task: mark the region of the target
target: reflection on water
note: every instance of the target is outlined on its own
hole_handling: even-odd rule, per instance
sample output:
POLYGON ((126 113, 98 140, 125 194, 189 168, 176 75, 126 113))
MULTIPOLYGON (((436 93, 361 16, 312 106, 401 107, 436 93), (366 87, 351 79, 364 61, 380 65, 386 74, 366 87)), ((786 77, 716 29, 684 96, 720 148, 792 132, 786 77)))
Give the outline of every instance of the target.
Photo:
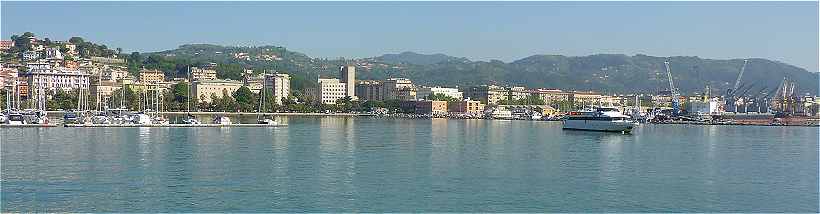
POLYGON ((533 121, 451 120, 395 120, 360 117, 278 117, 290 125, 285 127, 181 128, 102 128, 0 129, 2 142, 2 212, 333 212, 442 212, 455 211, 478 212, 667 212, 671 211, 692 212, 817 212, 816 201, 818 185, 818 130, 814 128, 650 125, 641 125, 632 135, 563 130, 560 123, 533 121))

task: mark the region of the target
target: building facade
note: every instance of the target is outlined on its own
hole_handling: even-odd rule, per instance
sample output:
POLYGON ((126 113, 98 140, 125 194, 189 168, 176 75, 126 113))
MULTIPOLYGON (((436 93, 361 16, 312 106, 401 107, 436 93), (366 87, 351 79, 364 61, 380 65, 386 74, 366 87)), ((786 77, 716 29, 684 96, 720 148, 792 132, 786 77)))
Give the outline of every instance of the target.
POLYGON ((478 100, 486 103, 489 105, 496 105, 502 100, 506 99, 507 95, 507 92, 504 87, 493 85, 483 85, 481 86, 474 86, 467 90, 466 97, 474 100, 478 100))
POLYGON ((0 50, 8 50, 15 46, 15 42, 12 40, 0 40, 0 50))
POLYGON ((482 114, 484 110, 485 105, 480 102, 481 101, 469 100, 463 100, 461 101, 449 104, 449 111, 452 112, 457 112, 467 114, 482 114))
POLYGON ((448 109, 447 102, 445 101, 435 101, 426 100, 422 101, 419 101, 415 102, 415 112, 418 114, 446 114, 448 109))
POLYGON ((345 65, 347 66, 343 66, 340 68, 341 76, 341 80, 340 82, 345 84, 346 96, 350 96, 352 98, 356 99, 355 90, 355 86, 356 82, 355 75, 356 67, 352 65, 345 65))
POLYGON ((355 92, 359 99, 368 100, 380 101, 385 100, 385 95, 384 97, 386 91, 381 81, 371 80, 361 80, 357 82, 355 92))
POLYGON ((43 90, 49 92, 56 92, 56 90, 70 91, 80 89, 85 90, 89 90, 90 79, 88 74, 79 70, 69 70, 65 68, 59 67, 56 68, 47 63, 29 63, 28 65, 29 71, 22 73, 20 77, 24 79, 31 91, 37 90, 38 91, 43 90))
POLYGON ((139 74, 139 81, 146 83, 153 83, 162 82, 165 80, 165 76, 163 72, 158 70, 141 70, 139 74))
POLYGON ((275 101, 278 105, 282 105, 282 100, 290 95, 290 77, 288 74, 280 73, 274 73, 267 76, 265 80, 265 87, 269 90, 273 92, 273 96, 276 101, 275 101))
POLYGON ((342 82, 338 79, 326 79, 320 78, 318 80, 318 84, 317 88, 308 92, 308 94, 315 98, 319 102, 323 104, 336 104, 336 101, 347 96, 347 84, 342 82))
POLYGON ((192 88, 192 92, 199 100, 199 102, 213 102, 212 98, 211 100, 212 95, 218 98, 222 98, 225 93, 230 96, 241 87, 244 85, 239 81, 223 80, 210 80, 208 81, 199 81, 193 82, 192 88))
POLYGON ((217 78, 217 74, 216 70, 212 69, 201 68, 195 67, 191 67, 191 75, 192 81, 201 81, 216 80, 217 78))
POLYGON ((530 95, 539 97, 542 100, 548 105, 560 102, 570 101, 571 93, 565 92, 559 89, 536 89, 528 91, 530 95))
POLYGON ((425 99, 430 96, 434 94, 442 94, 449 97, 459 100, 463 99, 463 93, 461 92, 456 88, 433 87, 419 87, 417 91, 417 97, 420 99, 425 99))

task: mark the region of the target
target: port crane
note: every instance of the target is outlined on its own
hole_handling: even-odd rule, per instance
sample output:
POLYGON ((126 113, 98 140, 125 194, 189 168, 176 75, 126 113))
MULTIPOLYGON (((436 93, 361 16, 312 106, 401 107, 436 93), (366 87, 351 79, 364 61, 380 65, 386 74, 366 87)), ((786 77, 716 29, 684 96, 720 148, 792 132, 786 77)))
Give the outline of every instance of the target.
POLYGON ((726 94, 725 101, 724 109, 728 111, 730 110, 737 111, 736 101, 736 97, 737 93, 741 86, 741 80, 744 73, 747 65, 748 63, 748 59, 744 59, 743 65, 742 65, 738 76, 732 88, 728 89, 726 94))
POLYGON ((678 89, 674 86, 673 78, 671 73, 671 69, 669 63, 669 61, 665 61, 664 63, 666 70, 667 76, 668 78, 669 88, 671 95, 672 115, 676 115, 675 116, 680 114, 680 97, 678 89))

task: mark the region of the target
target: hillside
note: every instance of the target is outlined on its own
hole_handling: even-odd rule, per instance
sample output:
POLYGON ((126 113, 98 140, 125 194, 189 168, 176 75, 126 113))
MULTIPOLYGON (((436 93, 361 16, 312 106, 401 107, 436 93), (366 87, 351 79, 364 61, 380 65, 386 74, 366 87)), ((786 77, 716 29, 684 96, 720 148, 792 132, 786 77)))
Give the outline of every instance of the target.
MULTIPOLYGON (((310 85, 317 75, 336 77, 338 65, 354 63, 359 66, 357 79, 380 79, 392 77, 410 77, 415 83, 424 85, 465 86, 485 84, 515 85, 582 90, 593 90, 612 93, 640 92, 653 93, 669 88, 663 62, 669 59, 676 86, 685 94, 701 92, 707 84, 711 86, 713 94, 718 94, 732 86, 743 62, 743 59, 720 60, 686 56, 661 57, 642 55, 601 54, 585 56, 535 55, 508 63, 500 61, 473 61, 441 54, 426 55, 409 52, 362 59, 345 60, 312 58, 304 54, 275 46, 247 47, 228 47, 201 44, 181 46, 177 49, 147 54, 194 64, 210 62, 233 65, 237 68, 272 69, 290 73, 302 82, 294 85, 310 85)), ((784 63, 763 59, 750 59, 746 72, 742 79, 743 84, 754 84, 751 91, 767 91, 774 88, 786 77, 798 81, 802 93, 818 94, 818 74, 784 63)), ((237 75, 221 75, 236 79, 237 75)))
POLYGON ((401 64, 428 65, 451 61, 466 62, 470 62, 466 58, 462 58, 454 57, 442 54, 420 54, 413 52, 408 51, 397 54, 385 54, 381 56, 374 58, 374 61, 389 63, 394 64, 401 64))

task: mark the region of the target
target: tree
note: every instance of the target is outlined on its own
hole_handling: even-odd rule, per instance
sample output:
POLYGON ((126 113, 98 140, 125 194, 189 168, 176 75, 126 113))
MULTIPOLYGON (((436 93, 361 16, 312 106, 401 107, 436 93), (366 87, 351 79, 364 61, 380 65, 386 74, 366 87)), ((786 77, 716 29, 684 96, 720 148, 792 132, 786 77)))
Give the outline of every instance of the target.
POLYGON ((353 104, 352 98, 350 96, 346 96, 342 98, 341 98, 336 101, 336 110, 347 112, 351 111, 353 104))
POLYGON ((76 91, 71 92, 67 92, 62 90, 57 90, 50 100, 47 101, 47 105, 48 109, 54 110, 59 109, 76 109, 79 95, 76 91))
POLYGON ((253 102, 254 98, 254 96, 253 92, 251 92, 249 88, 245 86, 241 86, 238 90, 234 92, 233 96, 236 101, 242 103, 249 103, 253 102))
POLYGON ((79 37, 71 37, 69 40, 70 43, 77 45, 77 44, 81 44, 85 42, 83 38, 79 37))
POLYGON ((426 98, 427 100, 440 101, 455 102, 459 101, 458 99, 451 97, 441 93, 435 93, 428 95, 426 98))
POLYGON ((133 52, 128 56, 127 60, 127 64, 128 70, 131 75, 136 75, 143 66, 143 56, 138 52, 133 52))
POLYGON ((256 99, 253 92, 251 92, 249 88, 245 86, 243 86, 233 93, 233 96, 237 105, 238 105, 239 110, 246 112, 251 112, 258 108, 256 108, 256 99))
POLYGON ((15 41, 15 47, 16 51, 22 52, 31 50, 32 47, 31 38, 34 38, 35 36, 33 33, 29 32, 25 32, 22 36, 18 36, 14 35, 10 38, 15 41))
POLYGON ((189 84, 185 82, 181 82, 176 84, 173 86, 171 97, 172 95, 172 101, 180 103, 187 103, 188 101, 189 96, 188 92, 189 84))

